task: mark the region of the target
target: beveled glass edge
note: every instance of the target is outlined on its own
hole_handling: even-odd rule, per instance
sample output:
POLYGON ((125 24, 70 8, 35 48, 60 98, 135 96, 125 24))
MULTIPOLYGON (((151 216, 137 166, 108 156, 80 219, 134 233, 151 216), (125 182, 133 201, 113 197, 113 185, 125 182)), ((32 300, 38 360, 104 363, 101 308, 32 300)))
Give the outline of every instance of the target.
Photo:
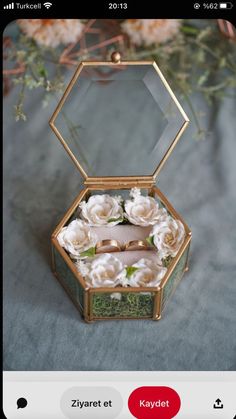
POLYGON ((155 61, 122 61, 115 63, 111 61, 82 61, 78 66, 73 76, 61 98, 52 116, 49 121, 49 125, 54 132, 85 180, 87 184, 99 182, 97 183, 107 182, 105 181, 111 179, 115 182, 119 182, 123 180, 130 182, 134 179, 145 182, 145 178, 148 183, 154 183, 158 175, 164 164, 172 152, 178 141, 189 124, 189 119, 162 73, 160 69, 155 61), (55 125, 55 121, 67 98, 84 67, 88 66, 103 66, 118 67, 125 65, 152 65, 174 102, 182 116, 184 121, 173 141, 164 155, 153 174, 144 176, 108 177, 109 176, 101 177, 97 177, 89 176, 83 168, 74 154, 70 149, 67 143, 55 125))

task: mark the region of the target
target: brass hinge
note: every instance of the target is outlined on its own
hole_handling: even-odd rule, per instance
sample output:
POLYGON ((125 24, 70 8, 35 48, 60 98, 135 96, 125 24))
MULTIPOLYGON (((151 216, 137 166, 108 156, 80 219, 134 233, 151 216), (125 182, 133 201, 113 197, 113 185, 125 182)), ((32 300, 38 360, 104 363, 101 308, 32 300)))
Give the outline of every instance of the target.
POLYGON ((155 181, 152 177, 147 176, 145 177, 140 177, 136 178, 136 177, 110 178, 88 178, 83 182, 86 186, 94 188, 98 187, 115 188, 121 188, 119 189, 126 188, 131 188, 136 186, 150 188, 154 186, 156 182, 155 181))

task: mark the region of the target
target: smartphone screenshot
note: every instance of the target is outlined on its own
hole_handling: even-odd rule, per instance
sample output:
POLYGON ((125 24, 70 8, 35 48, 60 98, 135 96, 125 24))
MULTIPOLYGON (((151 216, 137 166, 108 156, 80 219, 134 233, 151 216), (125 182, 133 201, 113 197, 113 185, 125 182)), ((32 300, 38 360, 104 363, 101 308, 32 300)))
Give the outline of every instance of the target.
POLYGON ((3 416, 9 419, 236 419, 236 263, 235 194, 236 168, 236 50, 236 1, 224 2, 191 1, 186 4, 123 1, 73 2, 4 1, 1 5, 2 52, 3 196, 3 416))

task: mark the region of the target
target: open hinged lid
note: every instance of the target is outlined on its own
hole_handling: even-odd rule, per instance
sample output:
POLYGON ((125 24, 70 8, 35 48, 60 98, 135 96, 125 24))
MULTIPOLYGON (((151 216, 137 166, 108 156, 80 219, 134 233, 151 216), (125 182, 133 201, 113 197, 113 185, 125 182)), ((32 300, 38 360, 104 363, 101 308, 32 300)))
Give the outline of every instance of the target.
POLYGON ((50 121, 50 125, 85 179, 85 184, 128 183, 138 182, 150 184, 154 183, 159 172, 189 122, 188 118, 169 86, 155 62, 147 61, 120 61, 119 53, 113 53, 111 62, 81 62, 59 103, 50 121))

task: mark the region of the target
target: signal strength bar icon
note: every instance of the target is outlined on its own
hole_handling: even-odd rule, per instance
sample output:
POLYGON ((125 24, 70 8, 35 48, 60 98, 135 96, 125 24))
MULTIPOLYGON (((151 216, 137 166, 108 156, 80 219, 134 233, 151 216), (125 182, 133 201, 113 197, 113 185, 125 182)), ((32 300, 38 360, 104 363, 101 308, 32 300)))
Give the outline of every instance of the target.
POLYGON ((14 3, 13 2, 9 4, 4 6, 3 9, 14 9, 14 3))

